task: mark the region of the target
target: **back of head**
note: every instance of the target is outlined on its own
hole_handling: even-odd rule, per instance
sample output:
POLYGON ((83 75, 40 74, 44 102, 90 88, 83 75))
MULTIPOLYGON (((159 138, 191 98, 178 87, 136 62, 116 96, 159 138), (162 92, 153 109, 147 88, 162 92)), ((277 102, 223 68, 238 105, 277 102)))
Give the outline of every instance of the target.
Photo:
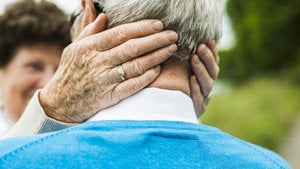
POLYGON ((0 17, 0 68, 6 65, 12 58, 12 56, 17 48, 24 45, 31 45, 39 43, 53 44, 57 44, 63 48, 70 43, 70 36, 69 32, 70 28, 67 17, 62 10, 52 3, 46 1, 36 2, 33 0, 22 0, 10 5, 6 7, 5 12, 0 17))
POLYGON ((184 59, 194 53, 196 48, 199 43, 207 43, 212 40, 218 41, 221 36, 222 22, 221 22, 225 5, 225 0, 125 0, 97 0, 103 6, 103 11, 107 14, 108 20, 108 28, 110 28, 122 24, 137 21, 143 19, 158 19, 162 21, 164 25, 164 29, 173 30, 178 33, 179 39, 177 43, 178 47, 178 52, 184 52, 189 54, 187 56, 180 55, 181 59, 184 59))

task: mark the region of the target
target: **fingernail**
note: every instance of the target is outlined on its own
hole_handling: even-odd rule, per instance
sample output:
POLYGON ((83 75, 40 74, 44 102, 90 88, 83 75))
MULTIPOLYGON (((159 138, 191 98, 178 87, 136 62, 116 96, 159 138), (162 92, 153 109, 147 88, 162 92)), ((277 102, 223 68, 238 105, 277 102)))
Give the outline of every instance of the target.
POLYGON ((199 53, 203 54, 203 50, 204 50, 208 47, 204 44, 201 44, 199 48, 199 53))
POLYGON ((177 33, 176 33, 172 31, 168 31, 167 33, 167 37, 170 41, 175 42, 178 40, 178 37, 177 33))
POLYGON ((192 56, 195 58, 193 60, 196 65, 199 65, 200 63, 199 57, 196 55, 192 56))
POLYGON ((177 45, 175 44, 171 45, 168 47, 169 52, 172 54, 176 52, 177 50, 177 45))
POLYGON ((152 24, 152 28, 156 31, 161 31, 163 29, 163 25, 162 22, 158 21, 153 21, 152 24))
POLYGON ((203 43, 200 47, 198 52, 197 53, 199 57, 199 59, 202 58, 207 58, 210 54, 209 55, 210 51, 209 47, 204 44, 203 43))

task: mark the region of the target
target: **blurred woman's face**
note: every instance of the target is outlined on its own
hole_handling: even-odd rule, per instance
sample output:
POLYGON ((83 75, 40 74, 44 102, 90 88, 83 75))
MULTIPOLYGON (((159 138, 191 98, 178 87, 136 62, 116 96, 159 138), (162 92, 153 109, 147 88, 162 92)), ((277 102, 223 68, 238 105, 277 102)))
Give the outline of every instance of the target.
POLYGON ((3 102, 3 107, 8 117, 10 117, 12 121, 16 122, 20 117, 24 110, 27 104, 33 95, 36 90, 44 87, 47 82, 51 79, 57 68, 59 64, 62 51, 61 47, 55 45, 41 44, 31 46, 24 46, 19 48, 14 55, 12 60, 5 67, 0 69, 0 76, 1 98, 3 102))

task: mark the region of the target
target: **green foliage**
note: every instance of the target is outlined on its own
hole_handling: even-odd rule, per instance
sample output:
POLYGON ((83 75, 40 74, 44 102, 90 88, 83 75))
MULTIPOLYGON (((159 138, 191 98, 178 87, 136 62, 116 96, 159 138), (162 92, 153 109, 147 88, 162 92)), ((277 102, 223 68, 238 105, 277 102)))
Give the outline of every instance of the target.
POLYGON ((300 87, 292 84, 281 79, 260 78, 252 82, 243 84, 236 85, 231 88, 227 88, 221 89, 222 93, 213 96, 206 112, 201 119, 203 123, 218 127, 222 130, 232 134, 233 135, 256 144, 278 151, 280 144, 287 135, 290 128, 294 121, 296 116, 300 114, 300 105, 299 103, 300 87))
POLYGON ((227 12, 231 19, 236 37, 236 45, 232 50, 220 53, 221 61, 221 68, 220 77, 230 78, 234 80, 241 80, 259 74, 276 74, 283 71, 288 71, 293 72, 292 77, 300 83, 300 37, 299 33, 300 27, 300 1, 298 0, 277 1, 271 0, 252 0, 248 1, 240 0, 229 0, 227 4, 227 12))

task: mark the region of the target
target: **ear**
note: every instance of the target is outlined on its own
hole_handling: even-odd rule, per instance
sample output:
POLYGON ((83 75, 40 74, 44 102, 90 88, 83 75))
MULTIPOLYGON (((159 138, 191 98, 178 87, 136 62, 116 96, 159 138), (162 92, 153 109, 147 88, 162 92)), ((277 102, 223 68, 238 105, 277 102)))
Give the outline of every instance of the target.
POLYGON ((83 9, 82 12, 82 17, 81 28, 82 28, 81 30, 96 19, 97 16, 95 7, 93 1, 94 0, 81 0, 82 8, 83 9))

